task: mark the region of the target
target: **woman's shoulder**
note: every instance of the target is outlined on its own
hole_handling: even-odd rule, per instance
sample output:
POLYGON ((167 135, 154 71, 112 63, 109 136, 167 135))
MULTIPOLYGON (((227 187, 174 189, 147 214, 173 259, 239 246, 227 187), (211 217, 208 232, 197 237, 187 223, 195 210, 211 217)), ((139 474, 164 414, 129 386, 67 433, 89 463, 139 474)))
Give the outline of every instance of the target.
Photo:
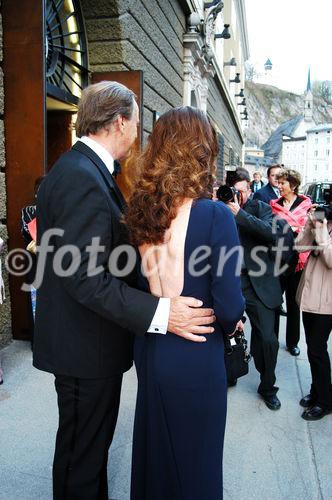
POLYGON ((217 214, 225 214, 225 216, 227 216, 231 213, 229 208, 228 208, 226 204, 220 201, 216 201, 209 199, 202 198, 198 200, 196 200, 195 205, 197 206, 203 211, 207 214, 208 212, 213 217, 217 214))
POLYGON ((195 201, 194 207, 194 211, 193 216, 194 224, 197 230, 198 225, 202 231, 203 227, 208 231, 212 232, 212 229, 219 231, 222 227, 224 228, 230 225, 234 225, 234 217, 227 205, 220 201, 215 201, 208 199, 200 199, 195 201))

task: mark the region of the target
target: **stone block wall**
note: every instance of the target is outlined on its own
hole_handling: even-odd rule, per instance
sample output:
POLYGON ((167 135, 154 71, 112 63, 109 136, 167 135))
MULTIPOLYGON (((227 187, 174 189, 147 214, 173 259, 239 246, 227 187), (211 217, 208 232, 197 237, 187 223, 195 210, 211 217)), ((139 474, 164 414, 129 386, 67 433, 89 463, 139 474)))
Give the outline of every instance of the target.
POLYGON ((144 85, 143 134, 144 140, 151 131, 153 123, 153 112, 163 113, 172 107, 182 105, 183 87, 183 47, 182 42, 186 24, 185 15, 177 0, 93 0, 82 0, 81 3, 85 20, 88 42, 90 68, 92 72, 131 70, 144 70, 144 85))
MULTIPOLYGON (((230 163, 230 154, 232 148, 234 152, 241 160, 242 156, 242 143, 239 134, 228 109, 220 94, 220 92, 214 78, 209 78, 209 90, 207 112, 211 118, 218 126, 221 132, 224 141, 223 164, 226 165, 230 163)), ((219 171, 220 173, 223 167, 219 164, 219 171)))
MULTIPOLYGON (((4 126, 4 97, 3 74, 2 63, 3 65, 3 35, 1 13, 0 15, 0 237, 7 243, 8 236, 6 224, 6 180, 5 175, 6 171, 5 166, 4 126)), ((4 259, 6 254, 7 246, 6 244, 5 250, 0 257, 2 261, 2 273, 4 278, 6 298, 4 304, 0 305, 0 348, 7 343, 8 343, 11 338, 11 317, 9 293, 8 280, 8 275, 4 267, 4 259)))

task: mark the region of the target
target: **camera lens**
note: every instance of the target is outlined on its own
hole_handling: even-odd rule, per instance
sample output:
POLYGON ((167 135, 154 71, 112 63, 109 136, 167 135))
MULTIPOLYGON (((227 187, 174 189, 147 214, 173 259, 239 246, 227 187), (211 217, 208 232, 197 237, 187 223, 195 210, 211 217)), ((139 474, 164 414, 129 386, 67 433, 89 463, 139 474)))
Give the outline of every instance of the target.
POLYGON ((232 187, 225 185, 223 185, 219 187, 216 194, 218 199, 219 200, 225 203, 232 201, 233 201, 234 197, 234 191, 232 187))

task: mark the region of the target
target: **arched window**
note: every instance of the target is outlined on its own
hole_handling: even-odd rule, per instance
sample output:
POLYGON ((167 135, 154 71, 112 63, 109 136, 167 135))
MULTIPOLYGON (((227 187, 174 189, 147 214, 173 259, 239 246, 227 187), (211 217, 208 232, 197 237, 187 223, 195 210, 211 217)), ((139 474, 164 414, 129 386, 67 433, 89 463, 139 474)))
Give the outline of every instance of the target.
POLYGON ((76 105, 80 97, 82 89, 88 84, 88 59, 86 38, 82 14, 78 0, 45 0, 45 58, 46 62, 45 67, 46 76, 47 94, 62 101, 76 105))

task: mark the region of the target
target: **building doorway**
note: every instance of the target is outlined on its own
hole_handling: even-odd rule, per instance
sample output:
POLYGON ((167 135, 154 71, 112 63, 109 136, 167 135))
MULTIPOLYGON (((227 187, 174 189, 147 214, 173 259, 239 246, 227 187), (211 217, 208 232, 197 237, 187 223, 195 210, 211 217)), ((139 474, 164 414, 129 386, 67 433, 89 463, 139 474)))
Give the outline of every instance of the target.
MULTIPOLYGON (((70 148, 73 140, 72 125, 81 91, 88 83, 88 64, 87 45, 83 19, 79 0, 36 0, 32 9, 31 0, 20 0, 19 9, 13 0, 3 0, 2 5, 4 40, 5 134, 8 247, 9 251, 25 247, 20 230, 20 215, 22 207, 32 203, 35 179, 46 173, 55 160, 61 153, 70 148)), ((15 339, 30 339, 32 326, 28 303, 28 294, 21 289, 25 277, 9 274, 12 320, 12 334, 15 339)))

